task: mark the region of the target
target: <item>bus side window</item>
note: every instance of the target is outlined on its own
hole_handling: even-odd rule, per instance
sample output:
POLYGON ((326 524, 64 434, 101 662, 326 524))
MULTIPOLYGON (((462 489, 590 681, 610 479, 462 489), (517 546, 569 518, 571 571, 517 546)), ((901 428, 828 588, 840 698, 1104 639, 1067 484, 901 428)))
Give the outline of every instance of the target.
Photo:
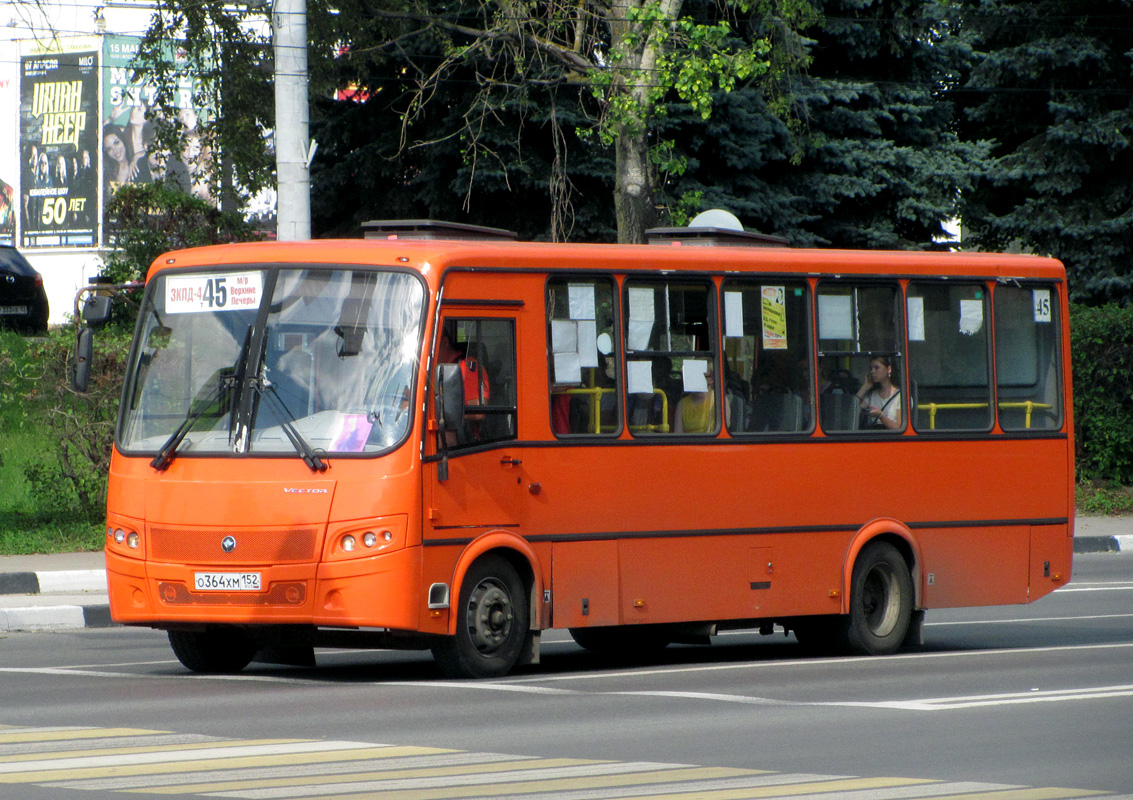
POLYGON ((1059 307, 1057 287, 1045 284, 1005 285, 995 286, 994 294, 997 400, 1000 426, 1005 430, 1056 430, 1062 425, 1062 392, 1059 379, 1059 307))
POLYGON ((897 431, 904 429, 907 407, 901 355, 900 289, 894 282, 820 281, 817 291, 820 423, 825 432, 869 431, 874 432, 897 431), (882 378, 876 383, 875 364, 882 378), (885 423, 879 418, 882 412, 890 422, 885 423))
POLYGON ((448 431, 448 446, 458 448, 514 439, 517 435, 515 323, 512 319, 465 319, 449 318, 443 321, 436 363, 455 363, 461 366, 465 409, 463 425, 457 431, 448 431))
POLYGON ((809 430, 812 418, 811 341, 809 311, 809 293, 805 282, 771 277, 758 280, 728 280, 723 289, 724 392, 730 409, 728 428, 731 433, 788 433, 809 430))
POLYGON ((720 430, 720 421, 730 416, 727 408, 721 411, 722 393, 715 376, 717 339, 713 309, 715 302, 711 285, 702 281, 672 281, 659 277, 627 278, 623 300, 623 333, 626 355, 627 423, 632 434, 638 437, 670 432, 713 435, 720 430))
POLYGON ((611 278, 569 277, 551 277, 547 283, 546 296, 550 410, 552 431, 556 435, 617 435, 620 428, 619 381, 614 341, 615 290, 611 278))
POLYGON ((919 432, 959 430, 990 430, 992 418, 989 349, 990 323, 987 286, 980 284, 964 284, 951 281, 921 282, 910 283, 906 299, 908 324, 910 397, 914 425, 919 432))

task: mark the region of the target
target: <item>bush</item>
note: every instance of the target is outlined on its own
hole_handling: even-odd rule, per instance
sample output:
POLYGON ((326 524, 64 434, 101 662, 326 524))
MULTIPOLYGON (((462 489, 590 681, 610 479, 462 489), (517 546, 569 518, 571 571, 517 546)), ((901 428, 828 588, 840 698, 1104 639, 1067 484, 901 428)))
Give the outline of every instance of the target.
POLYGON ((207 202, 174 186, 158 182, 126 185, 116 193, 107 208, 109 231, 115 242, 115 249, 108 258, 102 274, 117 283, 144 280, 151 263, 163 253, 175 249, 253 240, 259 237, 252 225, 237 214, 222 212, 207 202))
POLYGON ((1133 307, 1110 305, 1095 307, 1073 305, 1070 316, 1077 465, 1080 479, 1124 485, 1133 484, 1133 350, 1133 307))
POLYGON ((53 331, 43 340, 25 340, 5 337, 0 343, 0 402, 7 411, 0 421, 0 436, 21 437, 30 444, 21 449, 23 512, 36 519, 74 518, 100 522, 105 513, 106 487, 114 429, 130 335, 121 329, 108 329, 100 334, 88 393, 79 395, 69 388, 69 361, 74 341, 74 328, 67 327, 53 331))

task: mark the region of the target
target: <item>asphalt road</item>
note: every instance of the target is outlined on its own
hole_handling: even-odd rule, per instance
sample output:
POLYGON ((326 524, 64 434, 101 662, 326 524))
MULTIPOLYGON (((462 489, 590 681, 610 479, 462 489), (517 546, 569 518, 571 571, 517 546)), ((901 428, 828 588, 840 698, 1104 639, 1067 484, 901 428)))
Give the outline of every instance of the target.
POLYGON ((0 778, 0 798, 13 800, 173 795, 254 798, 334 797, 427 800, 504 797, 584 800, 611 797, 723 800, 757 797, 816 797, 831 800, 932 797, 1038 800, 1108 792, 1133 797, 1133 554, 1078 555, 1072 584, 1033 605, 929 612, 924 649, 883 658, 802 658, 791 637, 741 634, 719 636, 711 647, 676 646, 635 665, 605 660, 582 651, 559 632, 545 635, 542 665, 498 681, 444 681, 426 653, 319 651, 316 669, 254 666, 238 677, 191 676, 175 661, 162 633, 127 629, 89 629, 63 633, 13 633, 0 642, 0 778))

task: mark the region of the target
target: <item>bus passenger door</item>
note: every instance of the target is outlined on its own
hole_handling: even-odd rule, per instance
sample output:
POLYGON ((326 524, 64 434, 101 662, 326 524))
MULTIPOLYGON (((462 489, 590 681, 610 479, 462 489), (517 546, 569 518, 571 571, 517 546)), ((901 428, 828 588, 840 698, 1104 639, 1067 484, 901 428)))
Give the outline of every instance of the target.
POLYGON ((433 433, 437 453, 448 450, 445 467, 438 460, 428 465, 429 515, 434 529, 480 527, 514 527, 519 524, 523 481, 521 453, 507 445, 517 437, 515 322, 513 318, 480 318, 448 317, 443 320, 435 364, 451 363, 459 365, 463 384, 464 422, 442 433, 438 430, 433 433), (442 470, 446 467, 448 475, 442 481, 442 470))

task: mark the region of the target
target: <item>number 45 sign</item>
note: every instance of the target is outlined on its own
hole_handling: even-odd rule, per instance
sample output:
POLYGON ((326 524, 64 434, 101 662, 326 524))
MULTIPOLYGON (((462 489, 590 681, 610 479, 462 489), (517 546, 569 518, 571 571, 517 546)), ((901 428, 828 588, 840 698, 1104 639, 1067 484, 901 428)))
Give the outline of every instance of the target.
POLYGON ((257 272, 227 273, 211 275, 197 275, 171 276, 166 279, 165 302, 165 313, 179 313, 233 311, 258 308, 261 299, 262 287, 262 273, 257 272))

